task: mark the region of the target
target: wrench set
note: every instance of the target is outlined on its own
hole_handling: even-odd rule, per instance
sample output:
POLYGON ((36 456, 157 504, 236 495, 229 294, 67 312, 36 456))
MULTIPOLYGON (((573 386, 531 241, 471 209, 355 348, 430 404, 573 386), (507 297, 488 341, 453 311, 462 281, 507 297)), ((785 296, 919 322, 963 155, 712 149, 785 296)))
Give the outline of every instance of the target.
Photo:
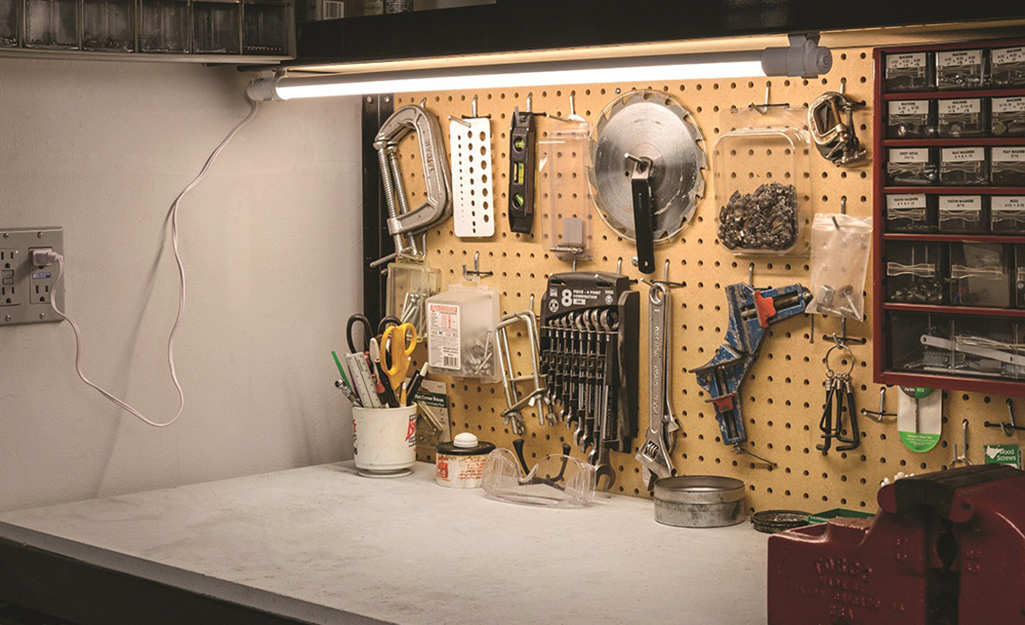
POLYGON ((610 451, 629 452, 637 430, 638 346, 639 293, 629 290, 631 280, 620 274, 577 272, 551 275, 542 300, 541 329, 541 370, 546 382, 546 400, 558 408, 556 413, 573 431, 573 441, 596 468, 598 486, 610 489, 617 478, 610 461, 610 451))

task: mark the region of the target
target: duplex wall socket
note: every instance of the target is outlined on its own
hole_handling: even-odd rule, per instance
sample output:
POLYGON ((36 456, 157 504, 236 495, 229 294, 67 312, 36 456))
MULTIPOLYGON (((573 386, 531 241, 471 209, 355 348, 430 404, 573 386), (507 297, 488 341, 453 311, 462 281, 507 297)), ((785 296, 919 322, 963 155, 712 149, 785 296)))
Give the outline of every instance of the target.
POLYGON ((57 265, 41 267, 31 265, 33 249, 50 248, 63 256, 63 229, 58 227, 44 228, 0 229, 0 327, 22 324, 56 322, 63 321, 51 309, 50 301, 53 297, 59 309, 64 309, 63 290, 56 287, 57 265))

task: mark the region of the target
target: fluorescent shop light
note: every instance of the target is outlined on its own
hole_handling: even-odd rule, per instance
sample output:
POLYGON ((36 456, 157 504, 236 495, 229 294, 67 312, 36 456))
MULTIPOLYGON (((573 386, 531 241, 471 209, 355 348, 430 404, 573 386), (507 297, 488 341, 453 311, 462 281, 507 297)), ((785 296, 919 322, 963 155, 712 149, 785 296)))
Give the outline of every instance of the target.
POLYGON ((379 72, 295 76, 284 73, 261 75, 249 83, 248 94, 253 100, 274 100, 386 93, 398 93, 604 83, 645 83, 694 79, 715 79, 772 76, 815 76, 830 71, 832 60, 829 50, 818 45, 818 36, 799 35, 790 37, 791 47, 769 48, 759 51, 750 51, 546 62, 379 72))

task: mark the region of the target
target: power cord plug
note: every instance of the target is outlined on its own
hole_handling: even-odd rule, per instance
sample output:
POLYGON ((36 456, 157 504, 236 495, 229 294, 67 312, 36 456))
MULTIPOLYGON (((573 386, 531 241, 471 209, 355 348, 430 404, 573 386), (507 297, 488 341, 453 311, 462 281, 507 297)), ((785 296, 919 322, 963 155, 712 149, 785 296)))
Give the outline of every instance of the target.
POLYGON ((61 255, 55 252, 52 248, 47 247, 45 248, 37 248, 32 250, 32 265, 40 267, 49 266, 59 262, 61 255))

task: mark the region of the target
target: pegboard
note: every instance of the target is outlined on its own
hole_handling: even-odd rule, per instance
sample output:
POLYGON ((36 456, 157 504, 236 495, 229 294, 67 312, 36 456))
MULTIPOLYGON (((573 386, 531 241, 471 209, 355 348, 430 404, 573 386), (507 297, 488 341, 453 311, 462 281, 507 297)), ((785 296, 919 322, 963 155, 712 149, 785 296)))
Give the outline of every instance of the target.
MULTIPOLYGON (((706 362, 722 342, 728 324, 724 285, 747 281, 749 264, 754 262, 754 284, 761 288, 809 281, 807 257, 736 257, 716 241, 714 171, 705 171, 706 189, 691 224, 672 242, 656 247, 657 272, 670 259, 669 279, 686 285, 672 290, 671 401, 681 426, 671 458, 679 474, 730 476, 745 481, 750 510, 782 508, 816 512, 838 507, 875 512, 879 481, 898 472, 921 473, 944 469, 951 463, 953 442, 960 442, 961 419, 970 420, 970 460, 983 463, 983 444, 1022 442, 982 426, 984 421, 1006 421, 1004 398, 955 393, 946 396, 943 441, 926 454, 911 453, 899 441, 894 419, 881 423, 859 414, 862 444, 856 451, 823 455, 814 446, 821 441, 818 426, 825 398, 823 357, 832 343, 822 340, 822 333, 840 332, 838 318, 817 317, 813 336, 807 314, 771 326, 760 356, 742 388, 742 409, 752 450, 779 463, 775 470, 720 443, 714 411, 690 370, 706 362)), ((524 109, 531 93, 534 112, 567 117, 571 92, 576 94, 576 112, 592 123, 608 103, 626 90, 651 89, 676 96, 692 114, 702 133, 710 163, 715 140, 728 130, 720 127, 721 111, 763 102, 767 83, 772 85, 772 101, 805 107, 824 91, 837 90, 845 79, 846 93, 869 104, 855 113, 858 137, 870 147, 872 132, 872 51, 868 48, 834 50, 834 67, 827 77, 811 80, 794 79, 716 80, 406 94, 396 97, 395 107, 421 103, 447 125, 449 116, 470 115, 473 97, 478 96, 479 116, 491 116, 496 234, 487 240, 455 238, 450 220, 427 234, 427 263, 442 270, 442 288, 462 281, 462 264, 472 265, 475 252, 480 252, 480 270, 495 272, 483 282, 501 292, 502 314, 528 309, 531 294, 536 294, 535 314, 549 274, 573 270, 570 264, 543 250, 541 216, 536 213, 532 235, 510 233, 507 214, 509 129, 513 107, 524 109)), ((872 152, 855 166, 839 168, 818 156, 812 147, 808 177, 813 212, 837 212, 845 195, 848 213, 861 218, 872 215, 872 152)), ((438 377, 448 383, 452 432, 468 431, 499 446, 511 447, 514 436, 499 415, 505 407, 502 385, 438 377)), ((578 270, 615 271, 618 259, 624 259, 623 272, 633 278, 643 277, 629 262, 635 254, 633 243, 620 238, 599 219, 592 219, 594 259, 577 264, 578 270)), ((531 412, 525 412, 527 461, 561 451, 562 442, 572 442, 567 424, 542 426, 531 412)), ((858 407, 877 410, 880 387, 872 382, 871 345, 850 344, 855 358, 853 379, 858 407)), ((633 454, 611 453, 617 480, 611 492, 647 497, 642 469, 633 454)), ((424 201, 422 174, 415 142, 407 139, 400 147, 400 160, 412 206, 424 201)), ((642 443, 647 417, 647 339, 646 284, 633 287, 642 292, 639 437, 633 451, 642 443)), ((510 337, 514 363, 523 368, 527 347, 524 336, 510 337)), ((872 339, 869 321, 848 323, 850 336, 872 339)), ((538 117, 538 139, 545 140, 556 121, 538 117)), ((898 390, 889 390, 886 409, 895 412, 898 390)), ((765 154, 751 161, 754 169, 773 155, 765 154)), ((866 286, 866 312, 871 306, 871 290, 866 286)))

